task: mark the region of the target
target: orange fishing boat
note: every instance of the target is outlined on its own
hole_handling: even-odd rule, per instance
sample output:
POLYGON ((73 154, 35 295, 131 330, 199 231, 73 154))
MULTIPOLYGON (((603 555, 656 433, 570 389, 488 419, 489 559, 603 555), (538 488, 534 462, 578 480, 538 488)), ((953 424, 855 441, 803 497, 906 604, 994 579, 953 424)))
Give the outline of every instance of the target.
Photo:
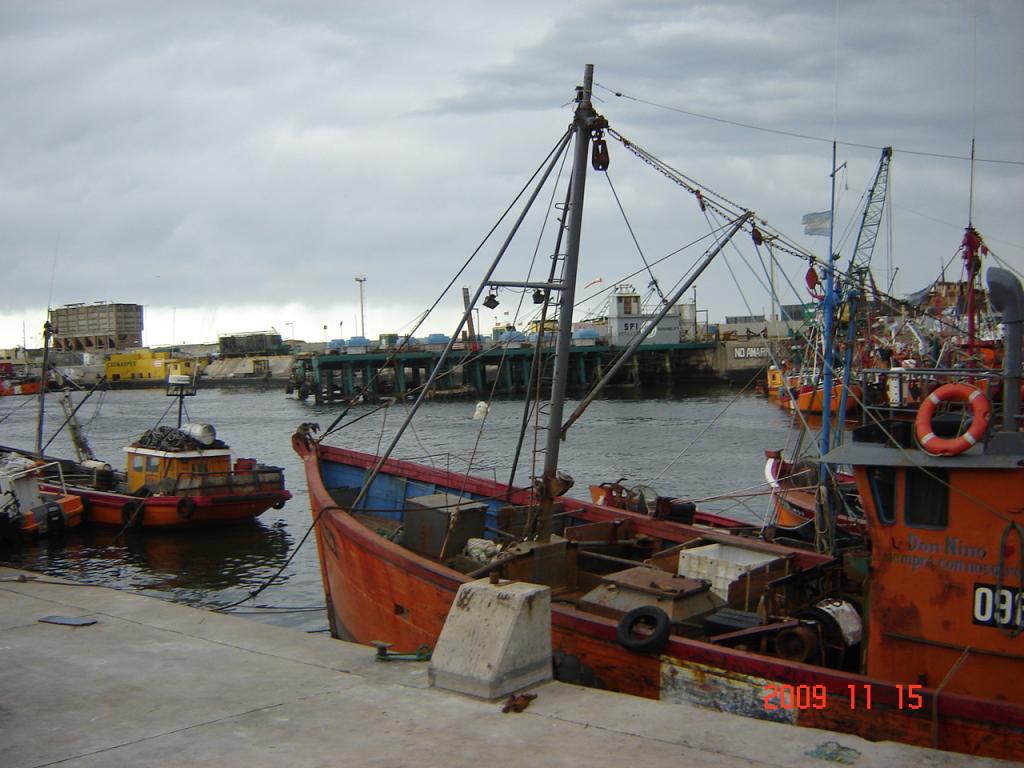
MULTIPOLYGON (((563 421, 586 161, 592 139, 594 167, 608 167, 604 132, 617 136, 590 103, 591 67, 577 93, 572 134, 576 140, 568 213, 568 249, 553 248, 563 265, 560 283, 513 285, 562 292, 543 473, 522 486, 391 457, 408 422, 379 456, 326 442, 345 414, 321 435, 313 424, 302 424, 291 440, 305 472, 332 635, 362 643, 381 640, 406 651, 435 645, 460 584, 486 576, 544 584, 551 589, 553 666, 558 679, 674 702, 684 702, 754 717, 1005 759, 1024 758, 1022 570, 1014 564, 1024 550, 1020 519, 1024 514, 1024 433, 970 426, 977 445, 955 456, 933 457, 915 446, 870 442, 870 431, 825 461, 851 464, 870 517, 863 546, 841 554, 771 543, 752 535, 748 526, 702 526, 699 513, 670 498, 634 510, 618 506, 598 484, 599 503, 567 496, 574 481, 557 469, 559 443, 601 384, 563 421)), ((445 368, 444 352, 411 410, 410 418, 445 368)), ((752 220, 750 212, 739 211, 717 249, 752 220)), ((466 309, 467 316, 489 285, 489 271, 466 309)), ((547 162, 554 168, 571 137, 568 133, 547 162)), ((680 293, 664 301, 668 312, 680 293)))
MULTIPOLYGON (((126 464, 124 471, 114 471, 109 464, 93 459, 58 462, 62 479, 68 490, 83 499, 85 523, 96 525, 168 529, 189 528, 251 520, 271 508, 281 508, 292 495, 284 486, 284 471, 281 467, 263 465, 250 458, 232 458, 229 446, 219 439, 212 425, 183 422, 183 398, 196 394, 195 383, 186 376, 170 376, 166 394, 179 398, 177 427, 157 426, 147 431, 140 439, 125 447, 126 464)), ((57 473, 51 472, 41 487, 51 492, 57 489, 57 473)))
MULTIPOLYGON (((871 530, 870 579, 866 581, 866 618, 870 628, 865 649, 865 672, 871 676, 952 695, 968 696, 979 702, 1024 702, 1019 682, 1024 676, 1024 439, 1019 427, 1019 398, 1005 410, 1003 430, 988 435, 989 403, 981 390, 968 384, 948 384, 931 394, 917 415, 913 442, 892 424, 867 426, 854 431, 854 441, 827 454, 826 461, 851 465, 871 530), (972 412, 967 432, 938 438, 932 414, 944 402, 969 401, 972 412)), ((1020 759, 1024 751, 1019 745, 1016 751, 998 756, 1020 759)))
MULTIPOLYGON (((778 401, 781 407, 789 411, 799 411, 810 414, 821 414, 823 410, 823 392, 820 385, 800 385, 794 384, 789 387, 778 390, 778 401)), ((832 387, 829 409, 829 413, 834 416, 838 413, 844 387, 842 382, 837 382, 832 387)), ((861 390, 859 386, 850 384, 847 388, 848 392, 847 411, 852 412, 856 410, 861 398, 861 390)))
MULTIPOLYGON (((764 535, 772 541, 801 545, 813 545, 820 536, 823 522, 820 500, 821 477, 820 462, 804 459, 794 463, 786 460, 778 450, 769 450, 764 452, 766 458, 764 476, 771 489, 771 508, 764 535)), ((866 534, 866 523, 853 477, 849 473, 833 468, 826 481, 835 491, 840 510, 835 514, 837 547, 863 545, 866 534)))
MULTIPOLYGON (((284 486, 283 468, 258 464, 254 459, 238 458, 232 463, 229 447, 215 438, 206 444, 194 438, 198 430, 209 435, 210 425, 187 425, 181 430, 167 428, 151 430, 139 441, 125 448, 127 463, 125 472, 117 472, 95 462, 65 465, 64 469, 68 490, 81 498, 85 508, 85 519, 88 524, 135 528, 186 528, 229 523, 253 519, 272 507, 280 509, 291 496, 284 486)), ((56 485, 44 482, 43 489, 54 490, 56 485)))

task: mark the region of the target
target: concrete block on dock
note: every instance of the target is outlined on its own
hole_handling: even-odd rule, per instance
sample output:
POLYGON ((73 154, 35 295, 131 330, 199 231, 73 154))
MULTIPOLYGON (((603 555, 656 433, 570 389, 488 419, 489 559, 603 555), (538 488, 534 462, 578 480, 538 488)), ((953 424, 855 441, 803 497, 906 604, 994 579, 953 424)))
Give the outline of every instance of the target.
POLYGON ((431 659, 429 670, 430 683, 439 688, 487 699, 494 699, 552 679, 551 616, 550 588, 522 582, 501 581, 493 585, 487 578, 461 585, 451 608, 431 659))

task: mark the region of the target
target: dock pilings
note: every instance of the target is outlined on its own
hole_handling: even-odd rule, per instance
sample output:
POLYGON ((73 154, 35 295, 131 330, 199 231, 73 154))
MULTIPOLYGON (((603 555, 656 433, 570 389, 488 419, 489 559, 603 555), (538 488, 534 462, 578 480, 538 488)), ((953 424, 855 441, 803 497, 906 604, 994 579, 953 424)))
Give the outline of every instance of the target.
MULTIPOLYGON (((289 388, 296 390, 301 398, 311 397, 317 402, 349 401, 361 395, 369 399, 380 397, 403 397, 417 390, 426 380, 441 356, 441 350, 381 350, 328 354, 296 359, 289 388)), ((483 350, 454 349, 448 356, 445 369, 435 382, 434 396, 485 396, 494 391, 503 395, 521 393, 529 387, 533 350, 531 345, 522 348, 494 347, 483 350)), ((715 344, 710 342, 642 346, 630 365, 624 368, 616 384, 629 387, 652 382, 666 383, 690 376, 714 376, 710 363, 715 344)), ((573 347, 570 357, 571 385, 583 388, 597 381, 620 350, 606 346, 573 347)), ((546 370, 540 373, 545 382, 550 372, 546 370)))

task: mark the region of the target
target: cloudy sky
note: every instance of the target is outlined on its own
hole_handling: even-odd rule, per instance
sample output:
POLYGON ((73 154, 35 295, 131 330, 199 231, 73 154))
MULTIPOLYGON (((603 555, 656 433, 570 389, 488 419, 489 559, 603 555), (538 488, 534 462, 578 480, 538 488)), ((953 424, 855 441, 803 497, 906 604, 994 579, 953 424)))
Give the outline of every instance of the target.
MULTIPOLYGON (((801 215, 829 208, 831 138, 839 140, 839 227, 848 229, 885 145, 893 145, 889 210, 875 253, 876 274, 899 294, 925 286, 953 259, 947 277, 960 277, 957 250, 969 216, 998 259, 1024 273, 1024 234, 1019 226, 1024 193, 1024 4, 1018 0, 843 0, 838 5, 817 0, 484 2, 67 2, 0 2, 0 347, 38 343, 46 306, 114 300, 145 305, 146 344, 212 341, 219 334, 270 329, 314 341, 358 333, 360 276, 364 287, 366 336, 402 331, 433 302, 565 130, 585 63, 595 64, 596 106, 619 132, 821 256, 828 240, 802 234, 801 215), (968 155, 976 138, 973 203, 968 155)), ((590 177, 580 279, 595 284, 591 309, 600 311, 598 291, 655 260, 709 232, 693 201, 611 141, 610 178, 633 232, 627 230, 607 179, 590 177)), ((766 310, 770 301, 738 253, 727 252, 697 284, 696 299, 711 319, 766 310)), ((421 331, 446 331, 462 304, 460 288, 477 282, 485 267, 474 262, 421 331)), ((700 254, 692 249, 654 268, 661 285, 670 287, 700 254)), ((804 264, 794 258, 781 266, 796 288, 780 279, 782 302, 800 301, 804 264)), ((503 292, 498 311, 481 310, 485 327, 515 307, 515 297, 503 292)), ((516 257, 528 262, 538 241, 539 213, 516 257)), ((522 278, 511 266, 498 271, 501 280, 522 278)), ((630 278, 642 290, 647 273, 630 278)))

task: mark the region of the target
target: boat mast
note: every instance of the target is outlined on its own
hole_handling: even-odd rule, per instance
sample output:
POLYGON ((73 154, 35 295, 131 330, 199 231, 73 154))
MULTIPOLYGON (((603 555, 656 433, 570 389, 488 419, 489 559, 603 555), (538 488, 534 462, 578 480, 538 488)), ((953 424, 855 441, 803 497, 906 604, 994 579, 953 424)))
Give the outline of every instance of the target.
MULTIPOLYGON (((829 250, 822 308, 823 315, 822 328, 823 375, 822 388, 822 426, 819 442, 820 454, 823 458, 831 449, 831 404, 834 379, 833 359, 834 341, 833 337, 836 306, 834 235, 837 142, 833 139, 832 148, 831 196, 830 202, 829 250)), ((833 548, 835 518, 830 487, 830 469, 823 460, 819 466, 819 487, 826 491, 816 504, 815 547, 818 552, 831 552, 833 548)), ((843 430, 843 423, 837 423, 837 430, 843 430)))
POLYGON ((53 327, 48 317, 43 326, 43 354, 40 389, 38 399, 36 450, 36 455, 41 458, 43 448, 42 441, 44 425, 44 413, 45 397, 48 381, 49 353, 49 346, 53 331, 53 327))
POLYGON ((967 316, 967 368, 977 368, 974 358, 976 343, 976 300, 975 285, 978 279, 978 269, 980 265, 978 254, 981 244, 981 238, 973 226, 973 199, 975 156, 975 141, 972 137, 971 151, 968 223, 963 240, 964 259, 967 278, 966 312, 967 316))
POLYGON ((592 105, 593 64, 586 64, 583 85, 577 88, 575 117, 575 145, 571 183, 568 227, 567 250, 563 267, 562 286, 559 303, 558 332, 552 385, 544 467, 542 476, 541 525, 537 540, 544 542, 550 540, 554 499, 564 491, 557 478, 562 419, 569 368, 569 354, 572 337, 572 321, 580 243, 588 153, 592 132, 607 127, 607 121, 595 112, 592 105))
POLYGON ((834 317, 836 306, 834 237, 836 158, 837 143, 833 141, 832 154, 831 193, 828 256, 824 294, 824 299, 822 304, 823 316, 822 330, 823 354, 822 429, 820 439, 821 455, 824 456, 830 448, 830 410, 834 373, 832 356, 833 348, 834 317))
MULTIPOLYGON (((355 510, 365 498, 374 480, 398 444, 419 408, 429 394, 434 383, 444 369, 445 363, 485 288, 505 284, 491 278, 527 215, 572 137, 572 131, 568 129, 549 156, 548 162, 507 237, 492 261, 444 350, 442 351, 425 383, 421 386, 419 395, 384 451, 379 455, 375 464, 367 473, 358 495, 350 506, 355 510)), ((561 285, 554 285, 547 283, 506 283, 520 287, 539 288, 543 290, 561 289, 561 285)))

